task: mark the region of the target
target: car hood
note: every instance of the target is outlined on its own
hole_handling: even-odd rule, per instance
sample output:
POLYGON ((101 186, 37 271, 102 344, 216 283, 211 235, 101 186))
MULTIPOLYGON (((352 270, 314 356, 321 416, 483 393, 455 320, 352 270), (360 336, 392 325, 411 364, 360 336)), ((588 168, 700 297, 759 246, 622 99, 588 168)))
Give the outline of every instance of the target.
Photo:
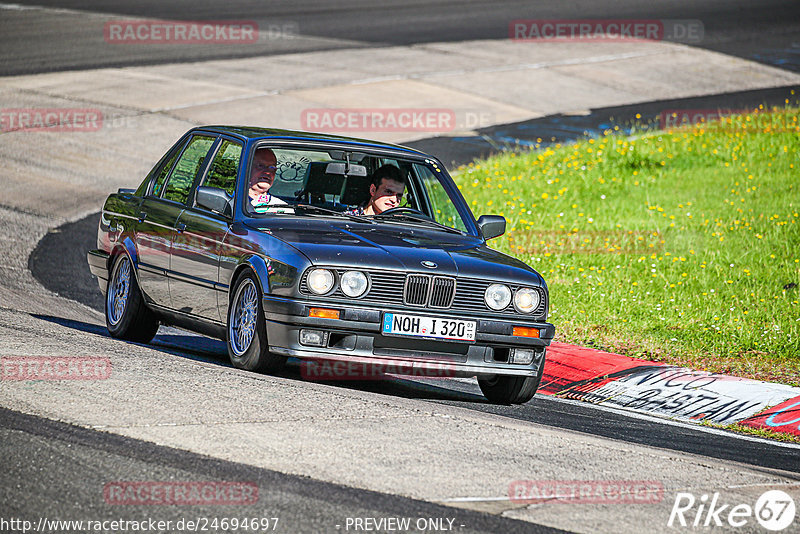
POLYGON ((305 255, 315 265, 368 269, 388 269, 500 280, 530 284, 543 284, 542 278, 529 266, 518 260, 487 247, 482 240, 473 236, 452 233, 433 228, 413 225, 378 222, 372 224, 316 218, 307 218, 295 220, 280 217, 280 220, 248 221, 248 226, 269 234, 293 246, 305 255), (432 262, 436 267, 425 267, 422 262, 432 262))

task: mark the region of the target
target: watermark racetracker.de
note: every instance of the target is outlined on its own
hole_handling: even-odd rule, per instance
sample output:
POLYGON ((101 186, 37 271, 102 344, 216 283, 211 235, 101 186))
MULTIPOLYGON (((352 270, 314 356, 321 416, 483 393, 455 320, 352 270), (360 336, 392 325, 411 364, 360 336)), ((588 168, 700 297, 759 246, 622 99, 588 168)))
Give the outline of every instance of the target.
POLYGON ((100 110, 92 108, 2 108, 0 112, 0 131, 5 132, 15 131, 52 132, 92 132, 100 130, 103 125, 103 115, 100 110))
POLYGON ((203 481, 115 481, 104 484, 103 495, 106 503, 112 505, 252 505, 259 501, 259 487, 253 482, 203 481))
POLYGON ((513 503, 532 504, 550 501, 573 504, 653 504, 660 503, 664 497, 664 486, 660 481, 646 480, 517 480, 510 483, 508 491, 509 498, 513 503))
POLYGON ((663 234, 657 231, 631 230, 614 230, 582 231, 566 230, 544 230, 530 233, 524 242, 515 240, 515 236, 511 234, 510 239, 516 250, 530 254, 549 256, 553 254, 649 254, 663 250, 664 246, 663 234))
POLYGON ((759 131, 772 132, 795 132, 800 133, 800 124, 796 115, 784 113, 769 113, 751 109, 717 109, 689 108, 685 109, 667 109, 662 111, 657 118, 660 129, 666 129, 682 127, 711 126, 718 123, 728 130, 759 131))
POLYGON ((520 19, 509 22, 509 37, 514 42, 620 42, 665 41, 687 43, 699 43, 703 40, 704 28, 703 21, 692 19, 525 19, 520 19))
POLYGON ((49 132, 53 133, 88 132, 96 132, 102 130, 128 128, 137 128, 137 116, 108 113, 96 108, 6 108, 0 109, 0 132, 49 132))
POLYGON ((486 110, 443 108, 312 108, 303 110, 300 117, 301 129, 311 131, 342 132, 412 132, 443 133, 457 131, 468 131, 490 126, 496 122, 494 113, 486 110))
POLYGON ((324 360, 304 359, 300 364, 301 375, 305 380, 314 381, 336 381, 355 380, 371 381, 387 379, 387 375, 401 375, 414 377, 435 378, 450 378, 456 376, 456 367, 452 364, 445 362, 397 362, 381 363, 337 360, 324 360))
POLYGON ((270 23, 262 25, 253 20, 222 20, 174 21, 145 19, 147 20, 114 20, 106 22, 104 26, 104 41, 116 45, 136 45, 147 44, 170 45, 206 45, 210 44, 237 45, 251 45, 263 41, 271 41, 296 38, 299 34, 299 24, 295 22, 270 23))

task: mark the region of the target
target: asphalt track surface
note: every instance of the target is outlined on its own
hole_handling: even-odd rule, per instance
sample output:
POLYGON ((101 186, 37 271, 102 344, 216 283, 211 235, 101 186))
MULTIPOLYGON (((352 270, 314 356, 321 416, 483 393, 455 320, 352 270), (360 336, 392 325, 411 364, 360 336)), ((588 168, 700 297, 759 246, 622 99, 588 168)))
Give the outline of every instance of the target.
POLYGON ((661 112, 666 109, 677 109, 736 110, 753 109, 761 105, 767 107, 784 105, 787 99, 794 104, 800 103, 800 86, 785 87, 718 94, 699 97, 655 101, 631 105, 591 109, 587 115, 563 115, 559 114, 511 124, 496 125, 478 130, 474 136, 436 137, 410 142, 405 145, 436 156, 449 166, 465 164, 476 158, 483 158, 504 150, 525 150, 552 144, 568 142, 587 136, 600 136, 604 131, 616 129, 630 133, 634 128, 659 128, 661 112))
POLYGON ((509 22, 520 19, 602 19, 699 20, 705 29, 702 40, 692 45, 797 71, 800 67, 800 2, 793 0, 704 0, 688 2, 681 0, 621 0, 615 1, 577 0, 569 2, 558 0, 392 0, 377 2, 369 0, 282 0, 263 2, 256 0, 211 1, 207 0, 180 0, 169 2, 154 0, 23 0, 0 5, 0 49, 0 75, 22 74, 103 67, 111 67, 258 56, 299 51, 334 49, 346 46, 368 46, 373 47, 482 39, 504 39, 509 37, 509 22), (255 20, 266 35, 259 43, 246 45, 203 46, 138 44, 103 46, 103 24, 116 17, 180 20, 255 20), (269 27, 292 27, 296 38, 270 37, 269 27), (56 13, 34 9, 22 10, 16 6, 40 6, 63 9, 56 13))
MULTIPOLYGON (((278 518, 276 533, 347 531, 347 518, 441 518, 452 520, 453 532, 510 532, 556 533, 564 531, 513 519, 328 483, 217 459, 19 413, 0 408, 0 452, 4 460, 4 480, 16 482, 0 486, 0 502, 4 503, 3 519, 20 518, 37 521, 45 510, 49 520, 89 520, 97 518, 141 521, 148 517, 161 521, 195 520, 199 518, 278 518), (218 505, 212 504, 185 506, 119 505, 102 499, 104 486, 111 481, 155 481, 234 481, 254 484, 258 487, 257 502, 247 505, 218 505), (46 469, 42 469, 43 459, 49 459, 46 469)), ((79 529, 54 529, 53 532, 75 532, 79 529)), ((172 527, 168 532, 182 531, 172 527)))

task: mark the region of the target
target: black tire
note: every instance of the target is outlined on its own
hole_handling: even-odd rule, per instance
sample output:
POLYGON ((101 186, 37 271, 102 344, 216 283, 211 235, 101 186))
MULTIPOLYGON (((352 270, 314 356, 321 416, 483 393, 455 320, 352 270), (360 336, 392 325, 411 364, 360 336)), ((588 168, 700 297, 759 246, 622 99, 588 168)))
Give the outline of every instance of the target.
POLYGON ((267 338, 265 320, 262 307, 262 293, 255 275, 248 270, 238 277, 233 287, 232 298, 230 298, 227 316, 226 340, 230 360, 234 367, 251 371, 263 372, 276 371, 283 367, 286 361, 286 357, 270 353, 267 338))
POLYGON ((484 395, 491 403, 507 405, 516 404, 524 404, 533 398, 540 384, 544 369, 545 356, 542 356, 541 362, 536 376, 530 377, 506 376, 495 375, 488 378, 479 378, 478 382, 481 390, 484 395))
POLYGON ((134 266, 127 254, 121 254, 115 260, 108 281, 105 303, 105 313, 107 328, 112 337, 140 343, 149 343, 155 335, 159 326, 159 322, 155 314, 146 306, 136 278, 134 266))

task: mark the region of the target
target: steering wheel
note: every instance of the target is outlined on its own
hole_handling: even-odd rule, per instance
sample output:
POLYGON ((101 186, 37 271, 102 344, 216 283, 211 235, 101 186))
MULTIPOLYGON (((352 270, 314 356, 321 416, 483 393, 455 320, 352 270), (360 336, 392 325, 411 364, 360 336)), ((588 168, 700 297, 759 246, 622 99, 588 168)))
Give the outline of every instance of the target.
POLYGON ((414 208, 403 206, 399 206, 384 211, 379 215, 386 215, 406 213, 418 215, 430 220, 433 220, 429 216, 421 211, 414 208))

